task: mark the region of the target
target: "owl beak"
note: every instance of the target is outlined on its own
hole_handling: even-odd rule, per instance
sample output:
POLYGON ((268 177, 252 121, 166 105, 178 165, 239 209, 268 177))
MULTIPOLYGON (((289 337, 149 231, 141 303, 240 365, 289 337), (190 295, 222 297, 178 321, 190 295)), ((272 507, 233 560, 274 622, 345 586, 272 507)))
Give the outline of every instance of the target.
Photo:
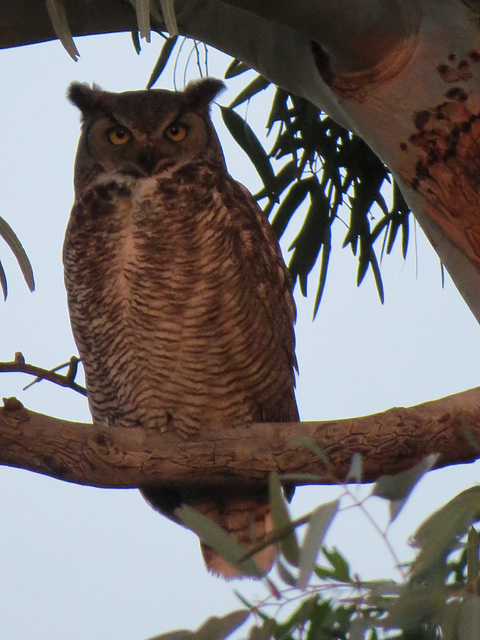
POLYGON ((157 164, 157 160, 154 149, 151 147, 145 147, 139 154, 138 163, 143 170, 144 170, 146 174, 151 175, 157 164))

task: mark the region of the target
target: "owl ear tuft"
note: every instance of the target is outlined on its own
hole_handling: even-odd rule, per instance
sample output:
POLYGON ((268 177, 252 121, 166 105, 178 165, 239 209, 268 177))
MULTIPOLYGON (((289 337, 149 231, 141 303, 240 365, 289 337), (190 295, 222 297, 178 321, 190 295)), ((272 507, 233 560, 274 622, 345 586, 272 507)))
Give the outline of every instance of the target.
POLYGON ((197 108, 208 107, 215 97, 226 88, 224 82, 216 78, 208 77, 198 81, 189 83, 183 93, 189 107, 193 107, 197 108))
POLYGON ((69 85, 67 92, 67 97, 74 105, 78 107, 84 116, 89 115, 96 111, 100 106, 102 100, 101 97, 104 93, 95 83, 91 88, 87 83, 74 82, 69 85))

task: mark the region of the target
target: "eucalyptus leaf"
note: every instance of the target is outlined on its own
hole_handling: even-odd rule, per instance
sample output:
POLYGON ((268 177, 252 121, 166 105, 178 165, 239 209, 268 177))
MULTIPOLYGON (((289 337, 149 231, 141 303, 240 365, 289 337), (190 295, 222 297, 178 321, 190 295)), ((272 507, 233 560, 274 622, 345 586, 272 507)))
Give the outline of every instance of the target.
POLYGON ((171 54, 174 48, 177 41, 177 36, 167 38, 163 45, 158 59, 151 74, 147 84, 147 89, 151 89, 154 84, 155 84, 168 63, 171 54))
POLYGON ((316 557, 322 545, 326 533, 338 510, 339 502, 334 501, 322 505, 315 510, 310 517, 305 538, 300 550, 299 567, 299 576, 297 582, 299 588, 305 588, 311 575, 314 570, 316 557))
POLYGON ((281 578, 288 586, 293 587, 297 587, 297 581, 295 577, 291 572, 285 565, 281 560, 282 559, 278 557, 276 562, 276 566, 279 574, 281 578))
POLYGON ((468 580, 469 584, 473 586, 478 584, 480 576, 479 553, 479 536, 474 527, 470 527, 468 534, 466 550, 468 580))
POLYGON ((309 450, 321 460, 325 465, 329 465, 329 460, 327 456, 323 450, 315 443, 310 439, 305 436, 296 436, 289 441, 289 446, 294 447, 300 448, 304 448, 309 450))
POLYGON ((458 640, 472 640, 479 637, 480 623, 480 597, 476 594, 466 594, 459 608, 458 635, 458 640))
POLYGON ((405 631, 410 631, 417 628, 427 620, 431 620, 436 613, 440 613, 445 606, 445 596, 443 586, 438 588, 424 589, 417 588, 411 589, 404 589, 400 597, 392 601, 386 605, 389 612, 387 617, 381 621, 386 628, 399 628, 405 631))
POLYGON ((229 636, 244 623, 250 614, 250 611, 242 610, 236 610, 220 618, 216 617, 213 617, 207 620, 194 634, 192 640, 223 640, 229 636))
POLYGON ((138 30, 141 37, 145 38, 146 42, 150 42, 150 0, 135 0, 136 15, 137 21, 138 30))
MULTIPOLYGON (((8 223, 0 216, 0 235, 8 245, 13 253, 18 263, 23 275, 25 281, 31 292, 33 292, 35 288, 33 269, 26 253, 18 237, 8 223)), ((0 279, 5 299, 7 294, 7 286, 5 275, 2 268, 3 276, 0 272, 0 279)))
POLYGON ((325 229, 325 233, 321 249, 321 263, 317 291, 314 304, 313 317, 314 319, 316 317, 325 288, 326 284, 326 280, 332 246, 331 243, 331 227, 330 225, 325 229))
POLYGON ((267 79, 260 75, 257 75, 254 80, 249 83, 235 98, 230 104, 228 108, 233 109, 251 98, 256 94, 266 89, 271 83, 267 79))
POLYGON ((233 633, 236 629, 242 625, 250 614, 250 611, 242 610, 236 610, 220 618, 216 617, 211 617, 195 632, 184 630, 180 630, 157 636, 149 640, 223 640, 233 633))
POLYGON ((79 58, 79 53, 76 47, 69 27, 65 9, 65 4, 64 0, 46 0, 46 7, 55 33, 65 49, 75 62, 79 58))
POLYGON ((242 61, 237 59, 233 59, 226 71, 224 75, 224 79, 229 79, 237 76, 247 71, 252 70, 247 64, 242 61))
POLYGON ((224 123, 232 136, 239 145, 247 154, 254 165, 262 181, 269 196, 274 196, 276 184, 275 177, 269 158, 260 142, 250 126, 238 113, 228 107, 220 106, 221 112, 224 123))
POLYGON ((346 481, 353 480, 357 483, 361 483, 362 479, 363 461, 362 455, 356 451, 352 456, 349 471, 346 478, 346 481))
POLYGON ((459 538, 467 533, 472 523, 480 520, 480 486, 475 486, 462 492, 456 496, 440 509, 430 516, 418 529, 414 535, 411 544, 421 549, 411 567, 411 575, 414 576, 423 573, 447 556, 450 551, 454 549, 459 538))
POLYGON ((271 224, 278 238, 282 236, 292 216, 297 210, 309 193, 311 181, 316 181, 316 178, 311 178, 295 182, 294 182, 287 194, 282 200, 276 211, 271 224))
POLYGON ((352 581, 350 574, 350 568, 346 560, 336 547, 331 550, 324 547, 322 549, 323 554, 330 563, 333 568, 332 577, 339 581, 348 582, 352 581))
POLYGON ((310 192, 310 204, 302 227, 289 248, 293 252, 288 266, 294 282, 299 279, 301 292, 305 297, 307 294, 307 281, 309 273, 313 268, 318 257, 319 251, 326 236, 329 225, 329 204, 328 200, 323 192, 319 187, 310 192))
MULTIPOLYGON (((292 523, 288 508, 284 498, 279 478, 278 473, 274 472, 270 474, 269 485, 269 496, 270 504, 275 530, 291 527, 292 523)), ((292 527, 279 541, 282 552, 290 564, 298 567, 299 555, 299 547, 295 531, 292 527)))
POLYGON ((160 0, 160 5, 162 13, 166 28, 170 38, 177 36, 179 32, 175 13, 174 2, 173 0, 160 0))
POLYGON ((194 632, 186 630, 175 630, 177 631, 170 632, 152 637, 148 640, 194 640, 195 636, 194 632))
POLYGON ((275 620, 272 619, 264 620, 262 627, 255 626, 251 629, 247 640, 269 640, 273 635, 276 629, 276 625, 275 620))
POLYGON ((385 475, 380 477, 375 484, 372 494, 376 496, 390 500, 393 504, 391 511, 391 522, 396 518, 412 490, 424 474, 433 468, 439 457, 439 454, 430 454, 411 468, 405 471, 395 475, 385 475))
POLYGON ((141 52, 141 47, 139 35, 137 28, 131 31, 131 33, 132 43, 137 54, 138 56, 141 52))
POLYGON ((175 510, 175 516, 189 528, 198 535, 202 542, 210 546, 228 562, 234 566, 238 567, 246 575, 260 577, 263 575, 252 558, 240 562, 240 560, 245 554, 245 548, 219 526, 215 522, 186 505, 182 505, 175 510))
POLYGON ((2 289, 4 300, 6 300, 8 293, 7 281, 5 272, 2 264, 0 261, 0 285, 2 289))
POLYGON ((470 445, 475 452, 480 452, 480 444, 474 436, 473 433, 468 424, 464 419, 460 419, 460 427, 463 434, 466 440, 470 445))

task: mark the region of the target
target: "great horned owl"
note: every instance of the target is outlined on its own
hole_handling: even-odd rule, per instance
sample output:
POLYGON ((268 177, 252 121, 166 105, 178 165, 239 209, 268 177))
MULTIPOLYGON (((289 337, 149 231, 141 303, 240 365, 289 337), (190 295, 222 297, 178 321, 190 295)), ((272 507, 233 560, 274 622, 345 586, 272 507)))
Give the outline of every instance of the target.
MULTIPOLYGON (((86 374, 89 403, 94 423, 128 427, 139 425, 146 429, 172 430, 188 438, 208 438, 209 430, 265 421, 297 421, 298 416, 294 393, 294 333, 295 307, 291 293, 291 282, 274 234, 256 200, 227 173, 222 150, 209 115, 211 102, 223 87, 222 81, 210 78, 189 85, 182 93, 158 90, 111 93, 76 82, 69 87, 68 97, 81 110, 83 125, 75 163, 75 197, 64 244, 65 277, 72 328, 86 374)), ((206 490, 198 477, 198 487, 179 490, 172 487, 141 487, 144 497, 155 508, 172 519, 179 503, 186 503, 216 521, 246 547, 262 538, 273 528, 265 488, 206 490)), ((207 568, 228 578, 240 573, 204 544, 202 548, 207 568)), ((272 545, 254 557, 258 565, 267 572, 276 552, 272 545)))

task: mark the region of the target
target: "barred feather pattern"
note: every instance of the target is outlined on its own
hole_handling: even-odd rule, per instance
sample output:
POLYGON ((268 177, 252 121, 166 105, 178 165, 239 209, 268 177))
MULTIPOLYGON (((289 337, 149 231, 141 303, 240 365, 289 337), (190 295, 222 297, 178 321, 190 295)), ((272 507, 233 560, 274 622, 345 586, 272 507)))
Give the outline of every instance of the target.
MULTIPOLYGON (((77 191, 65 238, 64 251, 65 278, 72 328, 85 371, 90 409, 95 423, 128 427, 139 425, 146 429, 171 430, 186 438, 208 437, 209 430, 264 421, 296 421, 298 416, 294 395, 294 332, 295 311, 289 276, 272 229, 253 197, 227 173, 222 161, 200 155, 187 164, 170 166, 155 175, 143 177, 107 171, 92 175, 77 191)), ((273 528, 265 487, 255 492, 240 489, 179 494, 170 487, 145 487, 141 491, 153 507, 174 520, 174 508, 184 502, 213 519, 246 547, 263 538, 273 528)), ((241 573, 203 544, 203 553, 208 569, 229 579, 241 573)), ((256 556, 257 565, 267 572, 277 551, 272 545, 256 556)))

